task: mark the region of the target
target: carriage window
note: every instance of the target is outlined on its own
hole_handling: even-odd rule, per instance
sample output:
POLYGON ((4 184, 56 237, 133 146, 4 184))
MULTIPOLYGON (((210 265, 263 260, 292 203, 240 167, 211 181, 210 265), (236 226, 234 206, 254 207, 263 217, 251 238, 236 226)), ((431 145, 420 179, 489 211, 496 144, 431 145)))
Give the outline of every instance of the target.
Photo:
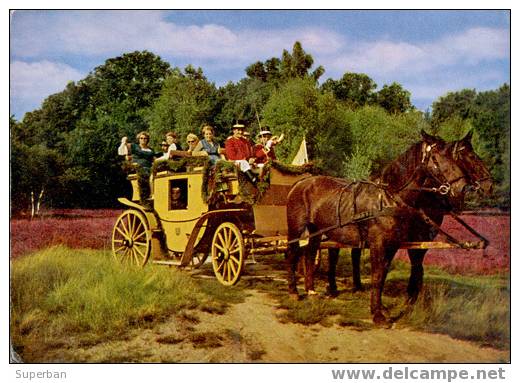
POLYGON ((187 179, 178 179, 176 180, 171 180, 169 184, 169 210, 174 210, 187 209, 188 201, 188 184, 187 179))

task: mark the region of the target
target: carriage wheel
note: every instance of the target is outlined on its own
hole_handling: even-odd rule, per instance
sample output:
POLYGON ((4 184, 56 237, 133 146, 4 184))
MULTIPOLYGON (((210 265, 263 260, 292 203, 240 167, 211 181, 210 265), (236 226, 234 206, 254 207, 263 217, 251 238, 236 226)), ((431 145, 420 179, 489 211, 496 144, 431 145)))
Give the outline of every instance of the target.
POLYGON ((229 286, 233 285, 239 280, 244 262, 244 244, 242 235, 239 229, 235 224, 228 222, 223 222, 216 230, 213 237, 211 250, 212 256, 212 261, 214 272, 218 280, 223 284, 229 286))
POLYGON ((122 263, 124 263, 143 267, 149 259, 151 247, 151 235, 146 218, 139 212, 135 210, 127 210, 120 215, 113 229, 112 242, 112 248, 114 257, 122 263))

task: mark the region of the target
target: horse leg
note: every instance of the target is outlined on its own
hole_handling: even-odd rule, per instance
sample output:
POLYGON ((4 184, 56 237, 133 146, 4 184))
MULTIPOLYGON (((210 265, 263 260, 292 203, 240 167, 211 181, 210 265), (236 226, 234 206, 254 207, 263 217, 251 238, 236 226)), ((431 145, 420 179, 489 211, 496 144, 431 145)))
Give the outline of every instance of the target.
POLYGON ((336 270, 339 257, 339 248, 328 248, 328 281, 329 285, 328 290, 328 294, 335 297, 338 293, 336 281, 336 270))
POLYGON ((359 248, 352 248, 351 250, 352 272, 353 283, 354 287, 353 288, 353 292, 363 291, 363 287, 361 282, 360 271, 360 267, 361 249, 359 248))
POLYGON ((301 250, 298 243, 291 243, 288 247, 285 253, 287 273, 288 285, 289 294, 294 296, 298 296, 297 287, 296 272, 298 261, 300 257, 300 252, 301 250))
POLYGON ((392 260, 399 247, 389 247, 377 246, 370 248, 372 284, 371 293, 371 312, 373 316, 373 322, 377 324, 381 324, 386 322, 386 318, 383 312, 382 297, 385 280, 392 260))
POLYGON ((408 295, 407 304, 413 304, 415 303, 422 288, 423 284, 423 274, 424 276, 423 263, 424 257, 427 250, 419 249, 409 249, 408 254, 411 264, 411 272, 410 276, 407 291, 408 295))
POLYGON ((315 237, 310 239, 308 245, 306 250, 305 248, 305 288, 308 295, 315 295, 314 280, 314 275, 316 268, 315 262, 317 253, 321 242, 319 238, 315 237))

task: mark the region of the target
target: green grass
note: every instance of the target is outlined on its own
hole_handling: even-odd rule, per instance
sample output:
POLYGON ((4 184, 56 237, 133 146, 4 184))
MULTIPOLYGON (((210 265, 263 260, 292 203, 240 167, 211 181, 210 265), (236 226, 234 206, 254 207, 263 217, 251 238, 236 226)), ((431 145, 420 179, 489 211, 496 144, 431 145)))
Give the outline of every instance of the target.
POLYGON ((510 347, 510 290, 506 283, 500 286, 497 280, 483 278, 479 281, 457 277, 435 277, 426 279, 424 290, 414 308, 402 319, 407 323, 418 329, 439 333, 447 334, 455 338, 476 341, 485 346, 506 349, 510 347))
POLYGON ((28 349, 62 347, 77 338, 78 344, 95 344, 109 339, 124 338, 129 329, 150 327, 172 315, 186 316, 184 309, 201 309, 205 311, 223 313, 229 304, 243 301, 245 295, 242 290, 225 288, 214 281, 195 281, 183 272, 149 264, 143 268, 126 267, 116 262, 109 251, 91 250, 73 250, 59 245, 13 261, 11 265, 11 333, 13 342, 18 351, 24 356, 24 351, 32 352, 28 349))
MULTIPOLYGON (((454 338, 475 341, 483 345, 503 349, 510 348, 510 283, 508 274, 500 274, 488 276, 471 276, 453 275, 439 268, 426 266, 423 290, 416 304, 410 308, 405 303, 410 267, 406 262, 394 261, 386 281, 383 297, 383 302, 387 310, 387 317, 396 320, 396 324, 401 327, 409 327, 424 331, 447 334, 454 338)), ((287 296, 286 284, 274 281, 258 284, 254 287, 268 292, 278 300, 280 308, 286 309, 279 319, 283 321, 306 324, 320 323, 327 326, 335 323, 361 331, 376 328, 371 322, 369 282, 370 272, 369 257, 365 253, 361 259, 361 268, 365 291, 354 293, 350 292, 352 269, 349 256, 342 251, 338 266, 338 285, 342 293, 336 298, 305 298, 298 301, 290 300, 287 296)), ((325 255, 317 276, 317 289, 323 293, 327 286, 326 278, 327 260, 325 255)), ((299 280, 299 287, 302 294, 303 280, 299 280)))

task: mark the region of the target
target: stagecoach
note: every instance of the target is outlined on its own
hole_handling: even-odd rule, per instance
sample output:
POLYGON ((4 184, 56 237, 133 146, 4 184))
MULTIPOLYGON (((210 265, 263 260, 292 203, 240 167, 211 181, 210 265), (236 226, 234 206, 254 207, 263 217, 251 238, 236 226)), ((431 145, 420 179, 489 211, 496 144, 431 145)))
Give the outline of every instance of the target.
MULTIPOLYGON (((233 285, 238 282, 247 259, 260 254, 273 254, 283 252, 287 249, 287 196, 293 185, 299 181, 312 175, 313 169, 310 165, 290 166, 277 162, 269 162, 259 173, 260 182, 254 186, 239 172, 232 162, 220 161, 213 167, 203 158, 186 158, 177 161, 169 160, 154 166, 152 184, 153 196, 148 207, 141 203, 138 176, 132 173, 128 178, 132 186, 132 197, 117 199, 128 208, 118 218, 113 229, 112 242, 113 254, 118 260, 143 267, 151 260, 158 264, 173 265, 183 268, 199 268, 210 255, 213 269, 218 281, 225 285, 233 285)), ((454 238, 446 242, 411 242, 401 244, 401 248, 417 249, 461 247, 454 238)), ((339 243, 324 240, 320 245, 320 249, 347 247, 339 243)), ((473 248, 481 247, 481 241, 477 243, 464 243, 462 247, 473 248)), ((309 239, 301 238, 299 244, 304 244, 309 239)))
MULTIPOLYGON (((286 248, 286 199, 291 186, 300 179, 310 176, 311 166, 285 166, 279 163, 268 163, 259 174, 260 181, 255 187, 247 181, 231 162, 221 161, 214 167, 200 158, 169 160, 160 166, 154 166, 152 206, 147 208, 140 202, 140 193, 137 174, 131 174, 128 178, 132 185, 132 197, 118 199, 127 209, 118 218, 113 229, 112 242, 113 254, 119 260, 143 267, 151 258, 154 263, 179 266, 185 268, 199 268, 210 256, 216 278, 224 285, 232 285, 238 282, 247 258, 260 254, 283 252, 286 248)), ((323 247, 334 245, 324 242, 323 247)))

